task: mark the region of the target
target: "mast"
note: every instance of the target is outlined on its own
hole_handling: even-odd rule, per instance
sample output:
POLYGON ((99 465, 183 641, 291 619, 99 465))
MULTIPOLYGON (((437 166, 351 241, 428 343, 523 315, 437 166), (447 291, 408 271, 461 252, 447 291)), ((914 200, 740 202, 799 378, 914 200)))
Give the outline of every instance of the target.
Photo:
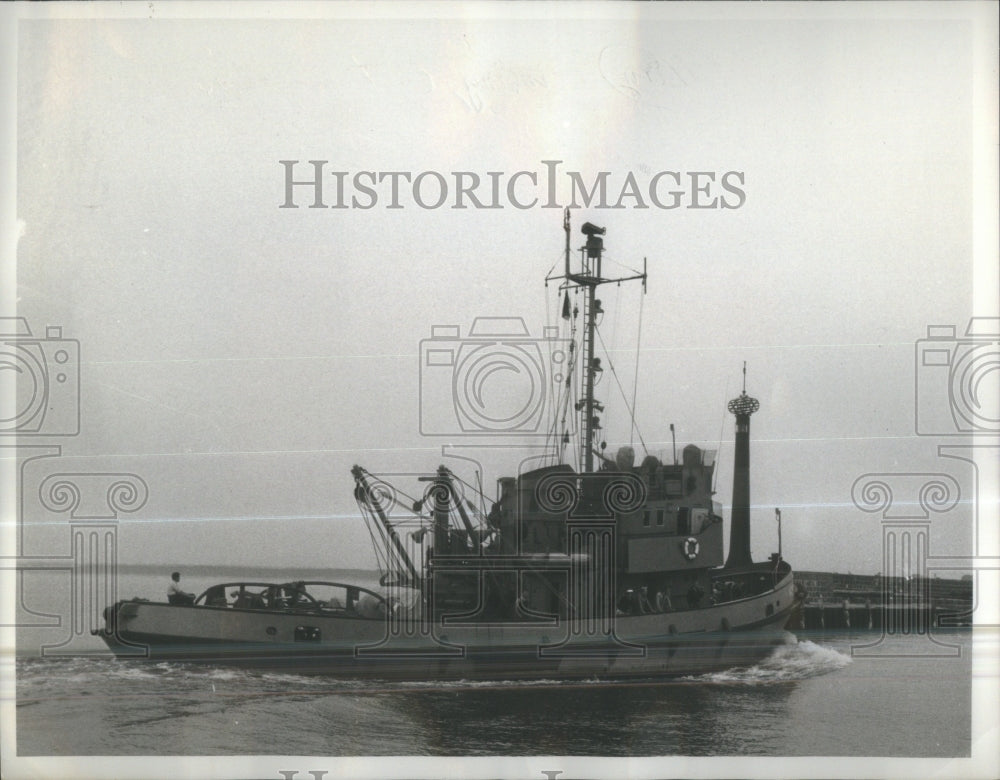
POLYGON ((584 273, 587 279, 584 312, 585 321, 584 340, 584 393, 583 424, 581 428, 584 432, 581 442, 581 462, 585 473, 593 472, 594 435, 599 426, 599 422, 595 412, 594 387, 598 366, 595 362, 594 349, 596 330, 596 289, 600 278, 604 228, 598 228, 587 221, 581 229, 587 237, 584 261, 584 273))
POLYGON ((580 414, 580 462, 584 473, 594 472, 594 440, 601 423, 597 415, 604 407, 594 398, 594 387, 597 375, 602 371, 599 358, 595 358, 596 319, 603 311, 596 295, 596 288, 603 284, 641 279, 645 293, 646 272, 644 259, 643 272, 626 277, 614 278, 603 278, 601 271, 604 229, 586 221, 580 229, 587 238, 585 246, 581 248, 581 267, 579 273, 572 273, 570 266, 570 211, 567 207, 564 211, 564 228, 566 232, 566 267, 564 277, 555 277, 564 279, 562 290, 578 289, 584 291, 583 367, 583 397, 577 401, 576 408, 580 414))

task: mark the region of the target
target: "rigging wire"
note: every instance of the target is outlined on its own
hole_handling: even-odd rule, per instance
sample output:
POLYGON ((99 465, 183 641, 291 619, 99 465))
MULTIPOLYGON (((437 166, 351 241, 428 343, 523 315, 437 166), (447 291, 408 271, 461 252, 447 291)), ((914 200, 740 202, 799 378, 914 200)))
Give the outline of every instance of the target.
MULTIPOLYGON (((559 397, 553 399, 551 410, 551 415, 547 429, 544 447, 544 452, 550 452, 550 447, 554 458, 556 456, 558 445, 557 440, 559 419, 558 415, 559 397)), ((558 330, 558 321, 552 316, 551 301, 549 295, 545 294, 545 300, 546 314, 545 321, 548 326, 554 327, 558 330)), ((562 283, 556 289, 556 295, 557 301, 562 288, 562 283)), ((548 277, 545 284, 546 290, 548 289, 548 277)))
MULTIPOLYGON (((645 295, 643 293, 640 297, 640 304, 638 322, 638 330, 636 342, 636 350, 635 369, 633 387, 633 402, 631 412, 630 447, 633 444, 632 433, 635 429, 635 410, 637 403, 637 390, 639 369, 640 345, 642 330, 642 324, 645 295)), ((648 452, 643 444, 644 451, 648 457, 648 452)))
POLYGON ((605 268, 612 264, 621 269, 623 273, 630 274, 638 277, 643 275, 643 271, 624 264, 613 259, 612 255, 606 251, 602 255, 602 262, 605 268))
MULTIPOLYGON (((560 416, 559 411, 565 390, 561 386, 551 408, 551 421, 546 433, 544 452, 550 452, 554 462, 558 462, 560 458, 560 445, 559 440, 560 416)), ((551 302, 548 296, 545 296, 546 306, 546 322, 559 329, 558 319, 553 319, 550 307, 551 302)), ((564 284, 560 284, 556 291, 556 301, 564 291, 564 284)), ((555 309, 559 310, 558 302, 555 309)), ((569 362, 567 359, 567 367, 569 362)))
POLYGON ((612 360, 605 345, 599 329, 594 328, 596 332, 607 357, 610 368, 625 404, 627 408, 632 415, 633 425, 636 434, 638 435, 644 451, 649 452, 647 448, 640 430, 634 424, 634 413, 632 413, 632 406, 628 400, 612 360))
MULTIPOLYGON (((485 502, 489 500, 482 489, 464 479, 449 469, 448 473, 452 480, 466 486, 484 502, 481 510, 469 501, 465 500, 466 505, 473 513, 478 524, 482 528, 485 522, 485 502)), ((404 491, 376 474, 366 472, 372 476, 393 489, 396 494, 402 495, 412 502, 412 506, 408 507, 394 496, 394 503, 401 508, 411 513, 423 528, 426 517, 414 507, 422 506, 424 499, 415 499, 404 491)), ((386 536, 381 524, 376 521, 375 526, 378 530, 385 547, 394 558, 398 558, 398 553, 394 552, 394 547, 386 536)), ((454 525, 453 521, 455 509, 449 506, 448 516, 450 525, 454 525)), ((405 568, 402 561, 397 560, 398 571, 402 572, 405 568)), ((389 523, 395 528, 400 523, 389 523)), ((463 500, 456 494, 456 501, 463 500)), ((478 470, 476 479, 481 479, 478 470)))
MULTIPOLYGON (((376 557, 376 561, 380 574, 384 575, 389 573, 389 565, 387 556, 385 552, 386 548, 380 546, 376 540, 375 535, 372 529, 372 519, 370 515, 370 509, 366 509, 359 499, 359 507, 361 509, 366 528, 371 539, 372 547, 376 557)), ((384 540, 384 534, 380 534, 384 540)))
POLYGON ((482 485, 482 473, 477 469, 476 472, 476 479, 478 487, 478 492, 481 499, 481 502, 479 510, 480 518, 480 528, 482 529, 487 525, 486 520, 487 515, 486 502, 488 500, 485 495, 482 485))
MULTIPOLYGON (((402 572, 404 568, 401 561, 398 559, 398 555, 392 546, 387 530, 382 527, 382 524, 373 517, 374 526, 378 531, 381 539, 385 557, 386 572, 393 570, 398 572, 402 572)), ((371 511, 375 512, 373 507, 371 511)))
POLYGON ((394 503, 408 511, 412 511, 412 504, 415 504, 418 500, 401 489, 400 489, 378 474, 365 470, 365 472, 387 486, 392 487, 395 493, 403 496, 411 501, 411 507, 408 507, 396 498, 394 498, 394 503))
MULTIPOLYGON (((559 460, 558 427, 558 415, 556 414, 557 404, 552 405, 552 420, 550 428, 546 432, 544 451, 549 451, 550 446, 553 459, 559 460)), ((565 261, 565 253, 560 251, 557 258, 545 276, 544 287, 548 290, 550 281, 554 281, 562 277, 553 277, 553 272, 559 263, 565 261)), ((553 317, 550 298, 547 293, 545 297, 545 324, 550 327, 556 321, 553 317)), ((565 284, 560 284, 557 288, 557 301, 559 295, 565 288, 565 284)))
MULTIPOLYGON (((570 334, 568 340, 570 353, 564 371, 564 378, 557 401, 553 408, 552 423, 547 434, 546 449, 551 445, 555 462, 562 462, 565 452, 564 434, 568 434, 566 419, 574 393, 573 383, 576 379, 576 368, 579 351, 576 342, 576 317, 572 316, 570 323, 570 334)), ((562 285, 559 290, 564 294, 568 293, 569 285, 562 285)))
MULTIPOLYGON (((617 284, 616 299, 614 305, 614 317, 612 323, 612 330, 610 340, 613 348, 617 348, 617 338, 618 334, 622 308, 621 304, 622 290, 621 283, 617 284)), ((614 407, 610 403, 603 417, 605 430, 610 429, 614 407)), ((610 350, 606 351, 610 361, 610 350)))
MULTIPOLYGON (((720 429, 719 443, 715 463, 715 468, 713 476, 712 490, 714 494, 717 484, 718 476, 720 469, 722 453, 722 443, 726 418, 726 414, 728 409, 724 407, 720 429)), ((724 398, 728 398, 729 394, 728 389, 728 379, 727 379, 724 398)))
MULTIPOLYGON (((488 500, 482 490, 466 481, 449 469, 449 474, 452 478, 455 481, 470 488, 473 492, 485 500, 488 500)), ((478 470, 477 473, 477 478, 479 475, 478 470)))
MULTIPOLYGON (((372 542, 380 572, 384 574, 391 572, 405 575, 407 568, 406 562, 390 538, 390 530, 384 527, 377 515, 376 509, 369 501, 373 501, 384 509, 372 489, 365 491, 368 500, 357 499, 364 520, 372 542), (372 530, 373 525, 382 541, 381 554, 379 545, 372 530)), ((396 496, 401 494, 417 504, 415 499, 379 475, 364 470, 365 474, 375 479, 392 490, 392 503, 413 515, 422 527, 424 518, 412 508, 405 505, 396 496)), ((394 530, 402 521, 392 523, 386 514, 386 523, 394 530)))

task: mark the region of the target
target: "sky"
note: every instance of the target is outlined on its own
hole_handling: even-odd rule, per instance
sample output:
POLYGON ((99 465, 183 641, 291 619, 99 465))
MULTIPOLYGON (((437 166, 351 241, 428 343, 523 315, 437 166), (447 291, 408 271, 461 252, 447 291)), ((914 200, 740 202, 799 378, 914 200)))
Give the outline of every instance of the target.
MULTIPOLYGON (((486 493, 527 454, 480 436, 422 434, 451 402, 446 379, 421 372, 421 356, 434 326, 458 326, 461 340, 477 317, 522 317, 533 339, 558 320, 559 293, 543 279, 563 262, 562 210, 546 207, 546 161, 559 160, 556 201, 572 202, 570 171, 588 186, 605 171, 612 206, 631 174, 642 193, 660 171, 678 171, 684 192, 676 210, 624 197, 623 208, 573 207, 574 248, 585 220, 606 228, 605 273, 627 275, 646 264, 649 283, 605 287, 602 333, 629 403, 634 389, 639 441, 609 370, 598 388, 610 454, 625 444, 670 458, 672 422, 678 443, 719 450, 718 496, 729 518, 733 425, 725 403, 739 394, 746 360, 748 391, 762 403, 751 424, 752 551, 759 560, 778 548, 774 508, 782 508, 782 553, 796 568, 873 574, 882 568, 883 515, 858 509, 851 488, 865 474, 891 474, 896 512, 919 506, 919 490, 899 474, 948 474, 962 493, 954 508, 929 515, 932 554, 972 555, 977 484, 969 464, 939 455, 938 445, 971 443, 947 417, 948 367, 917 364, 928 326, 955 326, 948 361, 997 340, 963 336, 971 316, 996 317, 995 209, 988 221, 995 169, 996 73, 973 15, 936 6, 919 15, 899 3, 890 8, 783 7, 740 19, 732 9, 569 6, 518 9, 521 18, 498 18, 491 9, 366 19, 354 8, 321 20, 122 18, 22 19, 16 49, 16 209, 15 294, 5 285, 3 310, 26 318, 36 335, 52 324, 79 343, 80 432, 74 436, 21 438, 21 447, 57 443, 63 454, 26 467, 23 546, 30 555, 67 551, 66 519, 36 501, 37 486, 52 471, 136 473, 149 485, 146 504, 119 519, 119 561, 134 564, 371 568, 376 561, 353 499, 352 465, 410 480, 448 460, 442 449, 481 461, 486 493), (310 176, 309 159, 345 173, 346 201, 368 202, 353 180, 356 172, 440 173, 449 184, 449 199, 434 209, 436 176, 427 176, 417 200, 404 180, 397 209, 383 180, 374 207, 312 209, 307 187, 293 190, 298 209, 287 208, 283 160, 297 160, 296 176, 310 176), (502 208, 455 208, 454 171, 478 174, 480 199, 489 201, 489 172, 500 172, 502 208), (709 193, 738 208, 693 208, 691 171, 715 174, 709 193), (719 186, 726 172, 737 172, 741 198, 719 186)), ((975 375, 984 416, 998 419, 996 361, 975 375)), ((324 180, 327 205, 336 200, 333 176, 324 180)))

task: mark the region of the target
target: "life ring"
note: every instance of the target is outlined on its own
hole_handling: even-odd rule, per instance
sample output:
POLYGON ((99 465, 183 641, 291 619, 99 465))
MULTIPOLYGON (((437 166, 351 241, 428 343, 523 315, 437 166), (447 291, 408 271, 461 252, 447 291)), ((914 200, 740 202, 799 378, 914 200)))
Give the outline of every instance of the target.
POLYGON ((682 544, 682 547, 684 555, 689 561, 694 559, 698 556, 699 550, 699 541, 694 537, 687 537, 682 544))

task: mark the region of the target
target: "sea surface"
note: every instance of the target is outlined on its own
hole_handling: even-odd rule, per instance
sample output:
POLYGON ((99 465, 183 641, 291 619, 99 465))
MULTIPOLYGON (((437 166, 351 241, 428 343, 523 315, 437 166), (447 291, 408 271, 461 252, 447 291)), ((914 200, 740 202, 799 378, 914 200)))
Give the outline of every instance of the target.
MULTIPOLYGON (((786 643, 754 667, 671 680, 559 682, 412 682, 358 681, 177 663, 115 660, 108 654, 63 658, 41 657, 19 641, 16 669, 16 735, 18 756, 171 755, 474 756, 901 756, 960 757, 970 755, 973 670, 971 655, 973 632, 967 628, 934 635, 959 655, 926 657, 927 638, 899 637, 882 642, 879 657, 852 656, 852 647, 872 642, 878 634, 786 635, 786 643)), ((167 579, 124 575, 122 595, 157 598, 167 579)))

